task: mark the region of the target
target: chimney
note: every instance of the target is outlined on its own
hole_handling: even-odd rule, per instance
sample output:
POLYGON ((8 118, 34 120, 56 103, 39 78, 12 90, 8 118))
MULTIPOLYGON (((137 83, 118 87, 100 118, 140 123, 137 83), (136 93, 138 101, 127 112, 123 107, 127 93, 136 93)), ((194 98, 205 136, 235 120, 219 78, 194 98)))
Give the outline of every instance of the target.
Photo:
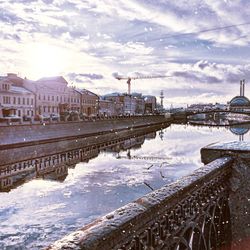
POLYGON ((242 96, 242 80, 240 80, 240 96, 242 96))
POLYGON ((243 90, 243 96, 245 96, 245 79, 242 80, 243 86, 242 92, 243 90))

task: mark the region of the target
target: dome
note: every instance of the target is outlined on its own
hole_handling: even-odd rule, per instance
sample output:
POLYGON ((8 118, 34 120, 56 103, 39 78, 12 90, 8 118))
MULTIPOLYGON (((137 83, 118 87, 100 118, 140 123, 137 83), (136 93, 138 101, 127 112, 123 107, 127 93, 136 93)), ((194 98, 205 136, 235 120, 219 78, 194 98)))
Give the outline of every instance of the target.
POLYGON ((233 106, 250 106, 250 103, 249 99, 244 96, 238 96, 234 97, 230 102, 230 105, 233 106))

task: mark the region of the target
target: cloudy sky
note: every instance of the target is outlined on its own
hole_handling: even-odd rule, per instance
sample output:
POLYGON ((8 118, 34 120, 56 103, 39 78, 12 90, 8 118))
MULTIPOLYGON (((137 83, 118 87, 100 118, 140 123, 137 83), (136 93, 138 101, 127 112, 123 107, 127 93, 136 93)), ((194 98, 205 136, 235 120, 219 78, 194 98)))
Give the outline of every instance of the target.
POLYGON ((126 92, 127 88, 126 82, 114 79, 112 75, 116 72, 125 76, 148 75, 166 75, 171 77, 167 78, 136 80, 132 82, 132 91, 140 92, 159 96, 160 90, 164 90, 166 106, 178 103, 211 102, 226 102, 239 92, 239 80, 244 77, 247 83, 246 92, 250 97, 250 60, 250 0, 244 0, 108 0, 0 0, 0 74, 4 75, 8 72, 15 72, 30 79, 35 80, 44 76, 63 75, 70 83, 87 88, 100 94, 117 91, 126 92))

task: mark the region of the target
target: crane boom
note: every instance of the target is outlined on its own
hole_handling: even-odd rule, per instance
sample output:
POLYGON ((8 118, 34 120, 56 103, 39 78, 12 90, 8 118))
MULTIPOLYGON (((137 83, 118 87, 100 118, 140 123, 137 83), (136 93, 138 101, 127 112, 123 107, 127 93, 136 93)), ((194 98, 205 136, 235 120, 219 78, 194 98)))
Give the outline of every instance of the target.
POLYGON ((166 78, 171 77, 173 76, 161 75, 145 75, 143 76, 137 76, 131 77, 133 76, 129 77, 119 76, 113 76, 118 80, 127 80, 128 88, 128 95, 132 94, 131 93, 131 80, 141 79, 145 79, 160 78, 166 78))

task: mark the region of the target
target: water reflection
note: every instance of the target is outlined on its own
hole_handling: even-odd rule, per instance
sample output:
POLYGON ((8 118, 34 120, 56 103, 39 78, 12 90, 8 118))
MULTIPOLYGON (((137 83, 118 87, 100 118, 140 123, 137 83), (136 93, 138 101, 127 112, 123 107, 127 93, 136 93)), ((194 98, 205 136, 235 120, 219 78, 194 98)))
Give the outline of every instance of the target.
MULTIPOLYGON (((80 162, 87 162, 91 159, 97 157, 99 153, 104 151, 111 152, 117 152, 117 159, 120 158, 119 154, 120 152, 128 150, 127 156, 131 159, 131 158, 136 159, 136 156, 130 157, 130 149, 133 148, 134 150, 140 148, 146 139, 153 139, 156 137, 156 133, 157 129, 145 134, 143 131, 137 131, 136 134, 131 137, 125 139, 113 140, 98 145, 98 139, 95 146, 71 150, 67 152, 59 153, 47 156, 48 155, 43 155, 43 157, 23 161, 5 166, 1 166, 0 173, 0 192, 8 192, 12 189, 17 187, 22 184, 36 178, 52 180, 58 181, 60 182, 65 180, 68 174, 68 168, 75 168, 76 164, 80 162), (143 134, 139 136, 135 136, 141 133, 143 134)), ((9 154, 12 155, 11 150, 9 150, 9 154)))
POLYGON ((219 120, 215 122, 214 120, 205 120, 203 121, 198 121, 200 122, 194 121, 189 121, 188 125, 189 124, 193 126, 202 127, 214 127, 218 128, 220 127, 224 127, 230 131, 233 134, 237 135, 239 139, 237 140, 241 141, 244 141, 244 135, 245 135, 249 132, 250 128, 250 123, 248 122, 243 122, 235 121, 231 122, 229 121, 225 122, 224 120, 219 120))
MULTIPOLYGON (((114 137, 108 142, 103 142, 95 147, 78 148, 50 155, 44 155, 39 158, 11 164, 7 166, 2 166, 1 180, 11 178, 12 184, 1 189, 0 198, 0 224, 1 228, 0 241, 0 249, 41 249, 54 241, 101 216, 158 188, 192 172, 202 165, 200 157, 200 147, 219 141, 223 142, 237 140, 239 136, 232 133, 229 127, 217 127, 182 125, 180 124, 157 130, 149 131, 124 138, 114 137), (16 164, 16 170, 12 167, 16 164)), ((250 137, 247 132, 244 139, 249 141, 250 137)))

